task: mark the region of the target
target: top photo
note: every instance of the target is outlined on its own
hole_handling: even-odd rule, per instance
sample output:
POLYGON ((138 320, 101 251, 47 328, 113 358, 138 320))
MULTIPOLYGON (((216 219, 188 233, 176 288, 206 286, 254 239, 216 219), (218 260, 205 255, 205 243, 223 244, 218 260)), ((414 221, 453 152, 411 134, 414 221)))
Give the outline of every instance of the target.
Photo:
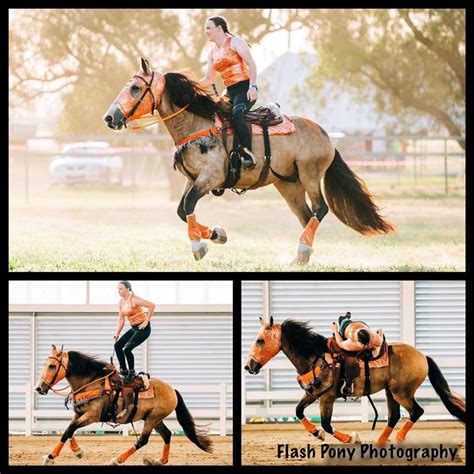
POLYGON ((465 87, 466 11, 461 9, 9 9, 9 272, 419 272, 465 272, 465 87))

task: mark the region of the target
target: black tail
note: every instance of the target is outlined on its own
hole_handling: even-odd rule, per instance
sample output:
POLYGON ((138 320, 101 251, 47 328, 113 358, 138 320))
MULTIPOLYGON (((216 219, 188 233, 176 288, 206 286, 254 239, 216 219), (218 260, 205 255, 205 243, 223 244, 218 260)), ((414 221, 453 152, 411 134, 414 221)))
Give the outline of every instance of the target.
POLYGON ((182 427, 187 437, 201 449, 207 452, 212 452, 212 441, 206 436, 207 430, 203 430, 196 427, 193 417, 187 408, 181 395, 176 389, 175 391, 178 399, 178 403, 176 408, 177 420, 182 427))
POLYGON ((324 185, 326 199, 331 210, 338 218, 343 223, 363 235, 369 235, 378 233, 385 234, 392 232, 394 228, 392 224, 382 218, 379 213, 380 209, 373 201, 372 197, 363 180, 358 177, 348 166, 343 160, 336 149, 334 159, 325 174, 324 185))
POLYGON ((461 422, 465 423, 466 413, 465 402, 458 394, 451 392, 451 391, 447 382, 438 366, 432 358, 427 356, 429 368, 428 376, 430 381, 436 392, 451 415, 457 417, 461 422))

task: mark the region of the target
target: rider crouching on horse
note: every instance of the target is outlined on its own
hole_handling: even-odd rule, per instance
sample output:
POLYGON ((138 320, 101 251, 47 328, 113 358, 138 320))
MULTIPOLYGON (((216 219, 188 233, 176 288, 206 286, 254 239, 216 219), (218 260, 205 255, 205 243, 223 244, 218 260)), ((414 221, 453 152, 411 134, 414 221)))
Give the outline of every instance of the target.
POLYGON ((155 308, 154 304, 135 295, 132 290, 130 282, 126 281, 121 281, 118 285, 118 291, 121 298, 119 302, 119 319, 116 331, 114 337, 115 343, 114 347, 120 366, 120 373, 125 383, 131 383, 137 375, 134 369, 134 358, 132 350, 145 341, 151 335, 151 327, 149 322, 153 314, 155 308), (125 323, 125 317, 129 320, 131 327, 120 339, 118 339, 125 323), (142 308, 148 308, 146 315, 142 308))
POLYGON ((251 131, 244 119, 245 113, 249 111, 256 101, 258 96, 258 91, 256 83, 257 69, 248 45, 245 41, 229 32, 227 21, 222 17, 217 16, 207 19, 205 26, 205 33, 210 41, 217 45, 209 52, 208 59, 207 75, 199 83, 204 89, 214 84, 216 72, 220 73, 227 89, 227 94, 232 104, 233 127, 239 143, 242 164, 245 169, 251 169, 255 167, 256 161, 252 151, 252 144, 251 131))
MULTIPOLYGON (((347 312, 345 316, 339 316, 339 324, 333 321, 332 329, 336 343, 342 350, 353 352, 360 352, 365 350, 369 350, 374 358, 378 356, 382 345, 384 341, 383 330, 372 331, 363 321, 351 321, 351 312, 347 312)), ((342 388, 343 393, 348 394, 353 393, 354 382, 352 381, 342 388)))

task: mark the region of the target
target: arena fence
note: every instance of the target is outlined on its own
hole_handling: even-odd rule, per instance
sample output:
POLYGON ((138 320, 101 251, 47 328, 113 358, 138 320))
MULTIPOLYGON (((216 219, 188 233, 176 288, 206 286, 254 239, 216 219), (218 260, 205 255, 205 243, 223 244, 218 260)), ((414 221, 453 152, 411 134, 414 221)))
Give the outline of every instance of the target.
MULTIPOLYGON (((34 387, 29 383, 21 385, 10 385, 9 393, 25 394, 25 409, 9 409, 10 432, 24 432, 25 436, 30 436, 34 433, 49 431, 57 431, 59 427, 65 429, 72 416, 72 408, 68 412, 66 409, 60 410, 34 409, 33 394, 34 387)), ((215 385, 177 385, 173 387, 182 393, 186 401, 186 393, 205 394, 219 394, 219 406, 214 409, 191 409, 194 419, 210 421, 213 425, 217 421, 217 430, 220 436, 226 436, 229 430, 229 424, 232 417, 232 410, 227 408, 226 397, 232 393, 232 386, 225 383, 215 385)), ((127 437, 131 428, 131 424, 121 425, 114 427, 100 423, 94 423, 78 430, 78 431, 97 432, 109 431, 120 432, 127 437)), ((174 431, 180 432, 180 426, 177 422, 175 412, 166 418, 168 426, 174 431)), ((143 421, 134 423, 136 428, 139 432, 143 421)))

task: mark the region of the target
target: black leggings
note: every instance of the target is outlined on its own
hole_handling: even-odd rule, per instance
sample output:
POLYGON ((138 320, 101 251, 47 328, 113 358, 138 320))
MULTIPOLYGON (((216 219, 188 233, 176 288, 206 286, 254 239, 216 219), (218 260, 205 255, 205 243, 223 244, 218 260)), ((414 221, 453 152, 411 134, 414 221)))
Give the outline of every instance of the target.
POLYGON ((244 115, 252 108, 256 101, 248 101, 247 97, 247 93, 249 89, 249 81, 247 80, 235 84, 227 88, 227 95, 230 99, 232 103, 232 107, 233 127, 236 134, 237 141, 234 140, 234 144, 240 143, 243 147, 247 147, 250 151, 252 148, 252 138, 250 127, 244 120, 244 115))
POLYGON ((149 323, 143 330, 138 328, 139 325, 133 326, 117 341, 114 346, 121 370, 126 370, 126 365, 125 356, 128 363, 129 370, 134 370, 134 358, 132 350, 146 340, 151 335, 151 327, 149 323))

